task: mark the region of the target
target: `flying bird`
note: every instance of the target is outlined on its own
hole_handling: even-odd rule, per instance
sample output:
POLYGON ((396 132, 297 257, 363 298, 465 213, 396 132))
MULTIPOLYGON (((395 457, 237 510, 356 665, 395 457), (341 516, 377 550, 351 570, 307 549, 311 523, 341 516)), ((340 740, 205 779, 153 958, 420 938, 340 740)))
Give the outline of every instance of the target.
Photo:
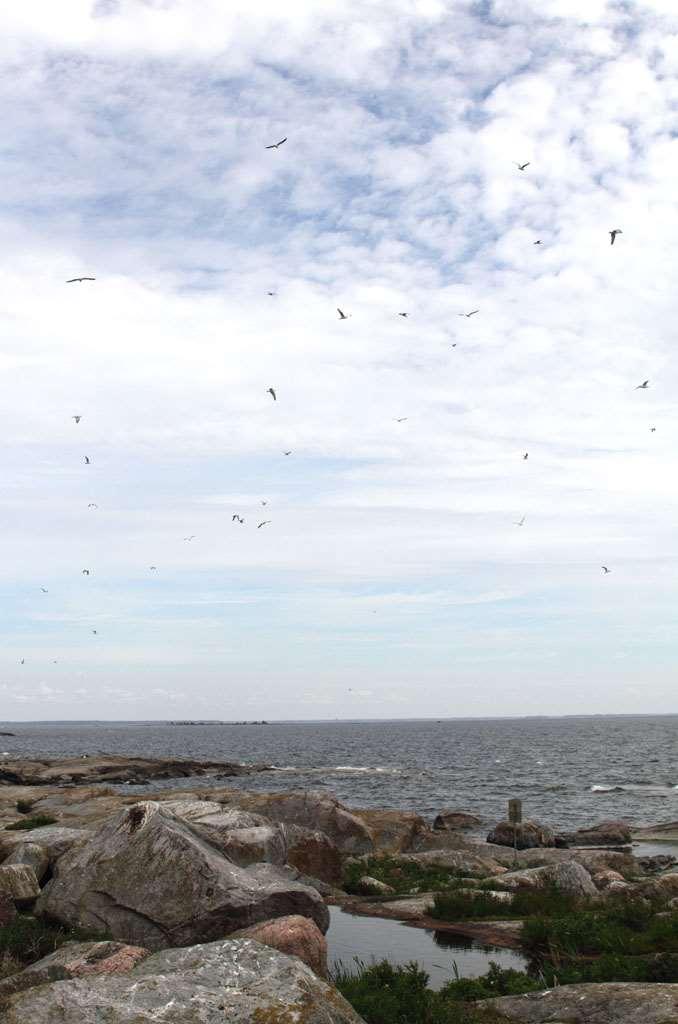
POLYGON ((23 657, 20 661, 21 666, 22 665, 25 664, 25 660, 23 657))
POLYGON ((337 311, 339 315, 339 320, 344 320, 348 318, 348 317, 341 309, 337 307, 337 311))
POLYGON ((82 572, 83 575, 85 575, 89 576, 90 574, 90 570, 88 569, 83 569, 82 572))
POLYGON ((270 297, 274 297, 278 294, 277 293, 272 291, 268 291, 267 294, 270 297))
POLYGON ((97 278, 91 277, 82 276, 67 280, 66 283, 73 283, 87 281, 95 281, 97 278))
POLYGON ((478 308, 475 310, 468 313, 463 313, 457 315, 459 316, 469 318, 479 312, 478 308))
POLYGON ((273 149, 277 149, 283 144, 287 141, 287 137, 286 137, 281 140, 275 144, 269 145, 264 148, 268 150, 273 149))
POLYGON ((98 509, 98 505, 95 503, 89 503, 87 507, 89 508, 98 509))
POLYGON ((656 432, 656 427, 652 426, 654 427, 650 427, 650 432, 656 432))
POLYGON ((244 524, 245 520, 240 516, 238 514, 234 514, 232 517, 232 522, 237 520, 240 524, 244 524))
POLYGON ((261 502, 260 502, 262 506, 266 506, 268 504, 267 500, 261 500, 261 502))
POLYGON ((92 633, 95 635, 97 635, 97 631, 96 629, 92 629, 92 633))
POLYGON ((91 465, 89 457, 85 456, 84 459, 84 463, 87 465, 91 465))
POLYGON ((189 542, 193 540, 193 538, 194 540, 196 535, 189 535, 191 536, 184 537, 183 540, 189 542))
POLYGON ((516 162, 516 165, 520 171, 525 171, 526 167, 530 165, 530 162, 526 162, 522 164, 516 162))
POLYGON ((608 567, 604 566, 601 566, 601 568, 604 574, 609 574, 611 571, 608 567))
POLYGON ((451 343, 451 347, 457 347, 457 343, 455 342, 456 343, 451 343))
POLYGON ((636 386, 635 390, 642 389, 647 389, 649 385, 649 380, 645 380, 641 385, 636 386))
POLYGON ((257 529, 259 529, 266 525, 270 524, 273 521, 263 521, 258 524, 257 529))
POLYGON ((71 417, 75 422, 77 425, 80 421, 82 417, 81 415, 74 415, 71 417))
POLYGON ((406 318, 408 317, 408 313, 406 312, 401 312, 397 314, 401 317, 406 318))
POLYGON ((522 527, 524 524, 527 516, 523 516, 520 521, 515 522, 515 525, 522 527))
POLYGON ((529 456, 529 453, 526 452, 523 456, 523 460, 527 460, 529 456))
POLYGON ((270 393, 272 396, 274 401, 277 401, 276 391, 271 387, 267 388, 267 393, 270 393))
POLYGON ((541 245, 542 243, 542 241, 540 240, 535 240, 537 241, 533 242, 533 245, 541 245))
POLYGON ((157 567, 153 565, 151 566, 149 566, 149 571, 157 571, 157 567))
POLYGON ((41 587, 41 591, 44 593, 48 593, 48 589, 43 587, 41 587))
POLYGON ((617 235, 623 233, 621 229, 615 229, 609 232, 611 239, 611 245, 614 245, 615 241, 617 235))
POLYGON ((283 455, 288 456, 292 454, 292 451, 290 450, 286 451, 283 451, 283 455))

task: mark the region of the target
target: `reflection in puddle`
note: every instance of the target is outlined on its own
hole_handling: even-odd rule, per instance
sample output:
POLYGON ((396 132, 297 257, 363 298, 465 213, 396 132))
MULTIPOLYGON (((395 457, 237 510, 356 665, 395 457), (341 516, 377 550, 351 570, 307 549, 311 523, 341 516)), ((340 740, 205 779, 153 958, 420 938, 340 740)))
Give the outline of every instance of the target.
POLYGON ((430 975, 430 988, 438 989, 455 977, 455 964, 460 976, 477 977, 487 972, 491 960, 497 963, 503 968, 525 969, 527 959, 517 951, 493 947, 483 947, 473 940, 449 932, 424 930, 393 920, 352 915, 335 907, 330 907, 331 922, 327 937, 330 968, 341 962, 345 968, 352 968, 355 958, 367 964, 385 959, 394 965, 402 965, 415 960, 430 975))

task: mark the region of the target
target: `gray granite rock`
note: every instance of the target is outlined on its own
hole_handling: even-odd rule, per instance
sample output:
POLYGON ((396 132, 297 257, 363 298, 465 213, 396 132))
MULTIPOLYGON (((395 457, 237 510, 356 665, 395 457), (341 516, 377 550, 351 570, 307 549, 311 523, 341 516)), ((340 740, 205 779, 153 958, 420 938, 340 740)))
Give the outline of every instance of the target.
POLYGON ((495 1011, 510 1021, 525 1024, 674 1024, 678 1019, 678 984, 648 983, 605 983, 567 985, 544 991, 483 1001, 478 1005, 495 1011))

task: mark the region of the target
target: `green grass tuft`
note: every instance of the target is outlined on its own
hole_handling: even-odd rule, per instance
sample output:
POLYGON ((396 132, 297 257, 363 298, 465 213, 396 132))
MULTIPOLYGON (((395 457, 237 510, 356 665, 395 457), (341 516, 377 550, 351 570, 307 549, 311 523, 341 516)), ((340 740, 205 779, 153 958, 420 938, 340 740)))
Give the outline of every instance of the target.
POLYGON ((23 819, 6 826, 6 830, 30 830, 56 823, 57 819, 47 814, 39 814, 32 817, 23 819))
POLYGON ((350 863, 345 866, 343 884, 345 891, 349 893, 357 893, 359 879, 366 875, 374 878, 390 886, 398 893, 430 892, 449 889, 460 884, 461 873, 457 870, 430 866, 425 866, 390 855, 381 855, 350 863))

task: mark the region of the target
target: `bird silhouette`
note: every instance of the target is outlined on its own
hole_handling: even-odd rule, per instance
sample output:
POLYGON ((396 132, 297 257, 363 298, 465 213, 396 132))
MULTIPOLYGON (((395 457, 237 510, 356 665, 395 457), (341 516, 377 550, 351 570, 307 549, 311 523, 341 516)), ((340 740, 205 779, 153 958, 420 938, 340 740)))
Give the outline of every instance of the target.
POLYGON ((614 245, 615 241, 617 235, 623 233, 621 229, 615 229, 609 232, 611 239, 610 245, 614 245))
POLYGON ((87 466, 91 465, 90 460, 89 462, 89 458, 86 454, 85 459, 85 465, 87 466))
POLYGON ((479 312, 478 308, 468 313, 463 313, 457 315, 459 316, 469 318, 479 312))
POLYGON ((81 415, 74 415, 71 417, 75 422, 77 425, 80 421, 82 417, 81 415))
POLYGON ((529 453, 526 452, 523 456, 523 460, 527 460, 529 456, 529 453))
POLYGON ((261 502, 260 502, 262 506, 266 506, 268 504, 267 500, 261 500, 261 502))
POLYGON ((609 574, 611 571, 608 567, 604 566, 601 566, 601 568, 604 574, 609 574))
POLYGON ((191 536, 184 537, 183 540, 187 542, 189 542, 195 539, 196 535, 189 535, 191 536))
POLYGON ((339 315, 339 320, 344 320, 348 318, 348 317, 341 309, 337 307, 337 311, 339 315))
POLYGON ((399 316, 404 318, 408 318, 408 313, 406 312, 401 312, 397 314, 399 315, 399 316))
POLYGON ((151 565, 150 567, 149 565, 149 571, 157 571, 157 567, 155 565, 151 565))
POLYGON ((394 418, 394 421, 398 423, 400 423, 405 421, 409 418, 407 417, 403 417, 399 418, 394 418))
POLYGON ((20 664, 23 665, 25 664, 25 659, 23 658, 21 659, 20 660, 20 664))
POLYGON ((98 505, 95 503, 89 503, 87 507, 89 508, 98 509, 98 505))
POLYGON ((41 591, 44 593, 48 593, 48 589, 43 587, 41 587, 41 591))
POLYGON ((82 572, 82 574, 88 576, 91 574, 89 569, 83 569, 82 572))
POLYGON ((272 291, 268 291, 267 294, 270 297, 275 297, 277 293, 272 291))
POLYGON ((292 454, 292 451, 290 450, 286 450, 288 451, 283 451, 283 455, 288 456, 292 454))
POLYGON ((647 389, 649 385, 649 380, 645 380, 641 385, 636 386, 635 390, 642 389, 647 389))
POLYGON ((515 525, 522 527, 524 524, 527 516, 523 516, 520 521, 515 522, 515 525))
POLYGON ((652 426, 651 428, 650 426, 650 432, 656 432, 656 427, 652 426))
POLYGON ((537 241, 533 242, 533 245, 542 245, 542 241, 540 240, 535 240, 537 241))
POLYGON ((92 629, 92 633, 95 635, 97 635, 97 631, 96 629, 92 629))
POLYGON ((520 171, 525 171, 526 167, 530 165, 530 162, 526 162, 522 164, 516 162, 516 165, 520 171))
POLYGON ((240 524, 244 524, 245 520, 239 515, 235 513, 232 517, 232 522, 237 520, 240 524))
POLYGON ((457 347, 457 343, 451 343, 451 347, 457 347))
POLYGON ((271 387, 267 388, 267 393, 270 393, 272 396, 274 401, 277 401, 277 397, 275 389, 271 387))
POLYGON ((95 281, 97 278, 91 277, 82 276, 67 280, 66 283, 73 283, 87 281, 95 281))
POLYGON ((262 527, 271 523, 273 521, 263 521, 258 524, 257 529, 261 529, 262 527))
POLYGON ((281 140, 275 144, 269 145, 264 148, 268 150, 274 149, 277 149, 283 144, 287 141, 287 137, 286 137, 281 140))

